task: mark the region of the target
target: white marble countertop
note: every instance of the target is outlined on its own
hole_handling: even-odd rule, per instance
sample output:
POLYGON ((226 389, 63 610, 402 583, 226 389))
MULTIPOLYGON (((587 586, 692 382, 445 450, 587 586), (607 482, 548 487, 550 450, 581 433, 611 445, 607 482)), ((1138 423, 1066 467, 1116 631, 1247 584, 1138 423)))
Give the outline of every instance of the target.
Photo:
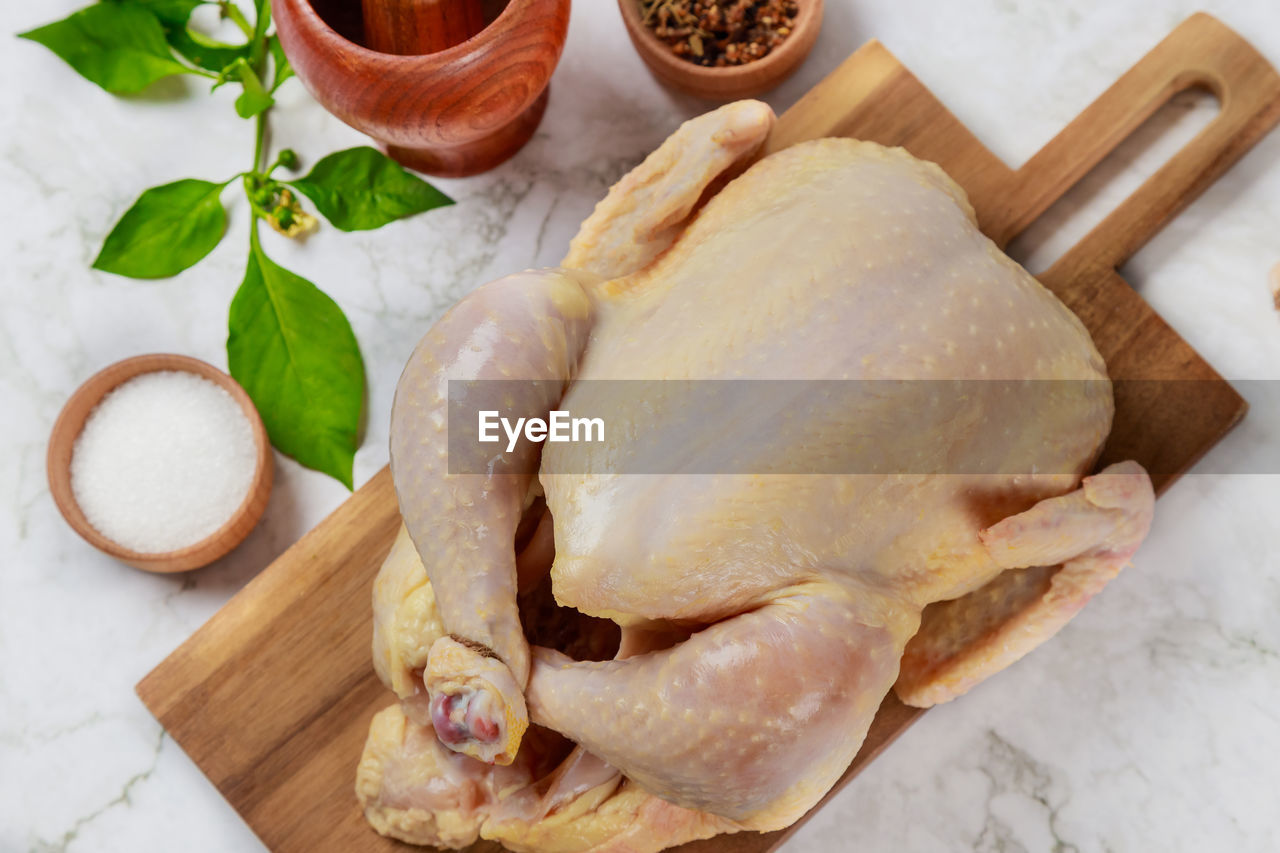
MULTIPOLYGON (((345 498, 343 487, 281 458, 266 521, 237 552, 206 570, 177 577, 139 573, 98 554, 71 532, 52 505, 43 470, 49 426, 69 393, 94 370, 125 356, 154 351, 181 351, 224 366, 225 310, 243 272, 246 219, 243 203, 233 208, 228 239, 202 264, 172 280, 140 283, 89 269, 105 231, 143 188, 181 177, 229 175, 249 161, 252 127, 229 117, 232 92, 207 95, 199 84, 123 101, 102 93, 37 45, 10 39, 0 55, 0 299, 0 851, 256 851, 262 845, 136 699, 133 685, 271 560, 345 498)), ((1131 567, 1051 643, 961 700, 930 713, 802 829, 787 850, 945 851, 1280 850, 1280 617, 1280 475, 1196 475, 1185 477, 1160 501, 1153 532, 1131 567)), ((485 177, 442 183, 458 205, 369 233, 327 233, 299 246, 268 235, 272 257, 317 282, 347 310, 364 351, 369 386, 367 434, 355 465, 358 484, 385 464, 390 394, 409 348, 452 301, 489 277, 557 261, 576 226, 607 186, 701 104, 663 91, 642 69, 610 0, 579 0, 543 127, 519 157, 485 177)), ((807 65, 768 100, 781 111, 864 40, 877 36, 1000 157, 1019 165, 1184 17, 1207 6, 1280 65, 1280 6, 1271 0, 1067 0, 1060 2, 828 0, 825 29, 807 65)), ((1126 267, 1128 280, 1228 378, 1280 379, 1280 315, 1273 308, 1266 272, 1280 259, 1280 132, 1274 132, 1126 267)), ((1173 136, 1144 131, 1092 181, 1013 248, 1018 257, 1038 269, 1129 188, 1213 110, 1207 99, 1182 98, 1155 121, 1173 136)), ((290 84, 274 116, 275 138, 307 159, 362 141, 290 84)), ((1255 412, 1217 453, 1275 453, 1276 412, 1255 412)), ((7 30, 15 32, 61 17, 80 0, 2 1, 7 30)))

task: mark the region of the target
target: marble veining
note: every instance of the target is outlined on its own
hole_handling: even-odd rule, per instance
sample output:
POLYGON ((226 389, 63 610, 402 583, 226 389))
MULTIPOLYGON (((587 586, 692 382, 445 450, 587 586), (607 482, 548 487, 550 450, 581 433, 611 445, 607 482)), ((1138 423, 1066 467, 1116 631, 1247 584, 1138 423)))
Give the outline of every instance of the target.
MULTIPOLYGON (((77 384, 110 361, 143 352, 176 350, 225 366, 225 309, 243 273, 246 227, 244 202, 232 204, 229 237, 204 263, 170 281, 134 282, 88 268, 106 231, 143 188, 182 177, 220 179, 245 166, 253 129, 231 117, 232 91, 208 95, 200 82, 165 84, 142 98, 118 99, 96 90, 37 45, 11 40, 0 54, 0 299, 0 809, 0 851, 260 851, 261 844, 136 699, 132 686, 262 568, 345 498, 343 487, 281 458, 267 519, 231 557, 195 574, 150 576, 112 562, 79 541, 56 513, 44 479, 45 440, 59 408, 77 384)), ((960 700, 931 712, 787 842, 788 851, 976 851, 1276 850, 1280 835, 1273 802, 1280 771, 1280 545, 1273 533, 1280 476, 1193 473, 1160 500, 1151 536, 1129 568, 1054 641, 960 700)), ((520 156, 487 176, 439 183, 459 204, 373 232, 328 234, 296 245, 266 234, 269 255, 323 287, 345 308, 363 348, 368 372, 368 422, 355 473, 360 484, 385 464, 391 394, 410 347, 453 301, 490 277, 558 260, 575 228, 610 184, 703 104, 662 90, 642 69, 610 1, 578 2, 544 124, 520 156)), ((767 100, 780 112, 867 38, 878 37, 998 155, 1014 166, 1024 161, 1177 23, 1199 8, 1217 14, 1280 65, 1280 7, 1269 0, 1065 0, 1061 3, 827 0, 827 24, 807 64, 767 100)), ((1232 378, 1280 380, 1280 322, 1266 276, 1280 259, 1280 137, 1273 133, 1124 267, 1125 276, 1221 373, 1232 378)), ((1189 97, 1163 114, 1012 248, 1015 256, 1041 267, 1070 243, 1068 222, 1096 220, 1169 153, 1172 139, 1214 106, 1189 97)), ((363 139, 319 109, 295 82, 281 91, 274 136, 308 161, 363 139)), ((1260 406, 1198 469, 1214 471, 1214 453, 1245 460, 1275 450, 1274 412, 1260 406)), ((17 32, 67 14, 82 0, 0 1, 8 31, 17 32)))

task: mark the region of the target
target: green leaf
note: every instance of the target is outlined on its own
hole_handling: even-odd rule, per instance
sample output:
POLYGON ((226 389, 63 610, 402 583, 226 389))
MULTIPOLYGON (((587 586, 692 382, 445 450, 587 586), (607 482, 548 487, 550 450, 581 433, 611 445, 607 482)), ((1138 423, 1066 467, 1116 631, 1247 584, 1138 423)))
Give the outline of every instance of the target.
POLYGON ((260 79, 244 61, 239 61, 244 64, 240 65, 239 77, 243 86, 243 92, 237 98, 235 102, 235 108, 238 115, 242 118, 251 118, 265 111, 274 104, 274 99, 264 88, 260 79))
POLYGON ((238 45, 229 45, 210 38, 204 34, 184 26, 167 27, 166 38, 171 47, 193 64, 208 71, 219 72, 237 60, 247 58, 251 48, 250 44, 238 45))
POLYGON ((93 264, 94 268, 135 278, 151 279, 172 276, 193 265, 207 255, 221 241, 226 225, 226 214, 218 196, 227 182, 216 184, 205 180, 185 179, 146 190, 109 233, 99 254, 93 264))
POLYGON ((246 60, 241 57, 220 72, 212 88, 214 90, 232 80, 240 81, 243 90, 235 102, 235 109, 240 117, 248 119, 257 115, 274 105, 274 99, 264 88, 260 79, 246 60))
POLYGON ((268 41, 268 46, 273 62, 273 77, 270 92, 274 93, 282 83, 294 75, 294 71, 285 53, 277 35, 271 35, 268 41))
POLYGON ((111 0, 115 2, 142 7, 152 12, 165 26, 185 26, 195 8, 203 4, 205 0, 111 0))
POLYGON ((353 331, 341 309, 312 283, 282 268, 265 256, 257 239, 255 225, 245 277, 231 304, 227 345, 230 373, 247 391, 260 412, 274 446, 303 465, 328 474, 351 488, 353 484, 353 463, 364 391, 364 366, 353 331))
POLYGON ((160 20, 148 9, 126 3, 106 2, 87 7, 62 20, 19 34, 50 49, 83 76, 110 92, 120 94, 138 92, 157 80, 176 74, 187 73, 188 69, 174 58, 166 41, 160 20))
POLYGON ((219 41, 188 26, 192 12, 198 7, 206 4, 206 0, 109 0, 113 2, 144 7, 154 13, 163 26, 167 43, 181 56, 197 67, 209 71, 218 72, 237 59, 249 56, 250 44, 234 45, 219 41))
POLYGON ((321 213, 335 226, 345 231, 374 229, 401 218, 453 203, 449 197, 426 182, 410 173, 397 163, 371 147, 357 147, 330 154, 319 161, 307 176, 288 183, 312 200, 321 213))

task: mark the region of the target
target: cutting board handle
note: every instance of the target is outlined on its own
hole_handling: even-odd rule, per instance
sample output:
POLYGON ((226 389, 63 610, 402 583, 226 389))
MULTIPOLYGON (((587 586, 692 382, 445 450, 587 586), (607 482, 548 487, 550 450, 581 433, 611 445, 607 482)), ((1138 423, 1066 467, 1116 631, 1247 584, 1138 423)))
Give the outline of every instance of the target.
POLYGON ((1214 119, 1055 264, 1050 273, 1063 273, 1089 266, 1119 267, 1233 163, 1257 139, 1250 127, 1269 127, 1280 114, 1280 75, 1246 40, 1210 15, 1198 13, 1189 18, 1127 72, 1014 174, 1018 214, 996 240, 1002 246, 1034 221, 1175 94, 1199 86, 1217 96, 1221 110, 1214 119))

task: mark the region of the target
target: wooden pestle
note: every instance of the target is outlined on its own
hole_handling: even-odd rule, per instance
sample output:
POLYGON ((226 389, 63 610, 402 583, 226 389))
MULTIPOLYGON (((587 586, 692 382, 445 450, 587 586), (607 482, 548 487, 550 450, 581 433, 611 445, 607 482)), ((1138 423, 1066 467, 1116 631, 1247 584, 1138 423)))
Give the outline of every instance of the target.
POLYGON ((365 44, 370 49, 385 53, 401 55, 421 55, 440 51, 461 43, 482 30, 485 25, 483 0, 362 0, 365 44))

